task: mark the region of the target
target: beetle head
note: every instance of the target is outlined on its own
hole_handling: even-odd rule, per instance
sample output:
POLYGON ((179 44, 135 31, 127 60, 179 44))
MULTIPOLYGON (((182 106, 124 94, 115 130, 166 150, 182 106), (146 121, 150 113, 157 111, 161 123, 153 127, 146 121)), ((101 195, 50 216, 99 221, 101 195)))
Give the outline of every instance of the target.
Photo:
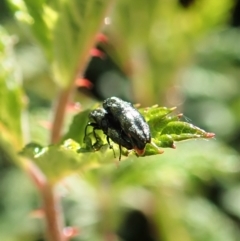
POLYGON ((101 108, 98 108, 94 110, 89 113, 89 120, 98 124, 99 126, 100 128, 102 124, 101 124, 103 120, 104 120, 106 115, 106 111, 105 110, 101 108))

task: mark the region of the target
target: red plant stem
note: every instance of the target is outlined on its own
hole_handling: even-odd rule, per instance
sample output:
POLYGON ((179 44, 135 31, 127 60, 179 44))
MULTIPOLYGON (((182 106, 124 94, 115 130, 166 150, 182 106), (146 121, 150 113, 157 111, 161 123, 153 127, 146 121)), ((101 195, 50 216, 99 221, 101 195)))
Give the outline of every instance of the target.
POLYGON ((63 214, 61 208, 60 198, 57 194, 54 188, 54 184, 50 184, 45 176, 35 163, 30 160, 26 159, 23 166, 27 171, 41 194, 43 203, 43 207, 44 215, 46 222, 46 230, 47 240, 50 241, 66 241, 66 239, 63 232, 64 223, 63 222, 63 214))
POLYGON ((51 134, 51 138, 50 142, 52 143, 56 143, 60 140, 61 136, 61 132, 64 121, 64 119, 66 108, 67 105, 73 88, 72 84, 69 88, 61 90, 61 91, 58 98, 56 108, 54 112, 54 116, 51 134))
POLYGON ((46 226, 47 240, 52 241, 66 241, 65 237, 63 233, 63 229, 64 225, 63 218, 62 214, 63 214, 61 207, 60 198, 55 191, 54 186, 51 185, 47 183, 41 191, 43 200, 43 208, 45 212, 46 226))

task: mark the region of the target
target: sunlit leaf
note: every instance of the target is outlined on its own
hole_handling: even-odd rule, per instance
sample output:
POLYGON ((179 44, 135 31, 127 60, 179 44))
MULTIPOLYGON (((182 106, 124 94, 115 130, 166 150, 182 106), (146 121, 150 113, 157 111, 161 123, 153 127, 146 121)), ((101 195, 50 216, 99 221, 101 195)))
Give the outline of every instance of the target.
POLYGON ((69 86, 75 79, 78 70, 83 71, 85 67, 90 51, 95 42, 96 35, 102 25, 106 12, 111 1, 109 0, 91 0, 87 1, 83 0, 59 1, 50 1, 38 0, 34 1, 28 0, 21 0, 19 1, 9 1, 9 3, 15 13, 15 16, 20 20, 29 26, 33 34, 45 53, 52 68, 54 76, 54 80, 58 82, 60 86, 65 87, 69 86))
POLYGON ((40 169, 49 180, 50 182, 54 183, 60 179, 68 175, 72 174, 76 172, 81 172, 90 168, 98 167, 102 162, 109 162, 110 158, 103 159, 104 153, 104 149, 101 149, 101 152, 97 153, 90 152, 86 153, 83 147, 82 150, 78 143, 68 138, 63 144, 47 146, 48 147, 40 147, 40 145, 33 143, 28 144, 21 152, 20 154, 31 159, 40 169))
MULTIPOLYGON (((46 176, 52 180, 55 181, 64 176, 72 173, 76 171, 82 171, 93 166, 98 166, 102 163, 109 163, 113 158, 115 154, 115 150, 118 150, 118 145, 111 142, 111 146, 113 144, 113 150, 109 149, 106 137, 101 130, 96 131, 95 135, 93 135, 93 129, 87 132, 85 137, 85 128, 88 122, 88 115, 90 110, 85 111, 81 112, 75 116, 69 130, 63 138, 63 144, 53 145, 46 147, 40 147, 39 145, 32 143, 24 148, 22 155, 29 157, 38 165, 46 176)), ((166 108, 153 106, 144 110, 139 110, 146 115, 152 134, 152 142, 160 148, 167 148, 165 147, 175 148, 175 142, 191 139, 206 138, 210 138, 215 135, 211 133, 207 133, 199 128, 189 123, 180 121, 179 119, 179 115, 168 116, 175 108, 166 108)), ((148 144, 144 154, 146 156, 160 154, 151 144, 148 144)), ((127 151, 122 148, 122 155, 129 155, 129 151, 127 151)), ((134 156, 134 150, 130 154, 134 156)))
POLYGON ((1 61, 0 70, 0 101, 1 105, 0 110, 0 130, 1 136, 6 142, 10 143, 12 147, 16 148, 20 148, 22 144, 22 110, 24 106, 23 97, 23 92, 21 86, 21 79, 19 70, 15 66, 17 65, 13 50, 14 38, 8 36, 5 30, 0 26, 0 63, 1 61))
POLYGON ((88 122, 89 122, 88 115, 90 111, 91 110, 87 110, 85 111, 78 113, 80 114, 75 115, 69 128, 69 129, 66 134, 65 134, 63 139, 68 139, 70 138, 79 143, 80 143, 81 146, 83 143, 85 128, 88 122))

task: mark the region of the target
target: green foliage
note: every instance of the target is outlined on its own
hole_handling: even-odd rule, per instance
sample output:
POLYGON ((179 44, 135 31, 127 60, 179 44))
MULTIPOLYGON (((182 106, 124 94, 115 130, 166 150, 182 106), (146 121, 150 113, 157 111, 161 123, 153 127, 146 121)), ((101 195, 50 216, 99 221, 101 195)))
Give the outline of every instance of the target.
MULTIPOLYGON (((15 1, 9 0, 15 16, 35 39, 45 55, 50 71, 43 81, 33 76, 30 83, 24 79, 24 89, 27 90, 30 104, 35 103, 29 112, 31 125, 32 141, 19 152, 23 145, 24 134, 29 132, 21 129, 29 125, 22 117, 22 110, 25 106, 25 97, 23 93, 18 69, 23 61, 22 51, 18 51, 18 62, 16 62, 12 47, 16 39, 10 36, 0 27, 0 193, 0 239, 10 241, 31 241, 39 239, 40 227, 39 222, 30 220, 28 216, 31 210, 39 207, 39 197, 26 173, 10 164, 9 160, 16 160, 16 154, 27 159, 26 165, 34 163, 48 179, 46 180, 64 194, 63 203, 67 224, 80 227, 80 235, 75 240, 99 240, 109 237, 110 232, 115 233, 129 209, 142 210, 154 225, 156 240, 173 241, 237 241, 240 235, 239 228, 231 217, 240 220, 239 201, 239 152, 234 151, 232 147, 239 148, 238 136, 240 119, 239 74, 239 30, 223 30, 231 7, 231 1, 224 0, 198 1, 188 8, 181 7, 177 0, 142 1, 117 0, 107 16, 106 12, 111 0, 75 0, 71 1, 59 0, 25 0, 15 1), (112 142, 117 157, 108 146, 105 135, 99 130, 95 139, 90 126, 84 143, 85 127, 88 121, 89 107, 85 97, 75 97, 80 101, 83 111, 75 115, 60 143, 48 146, 47 136, 51 131, 47 116, 53 111, 49 108, 51 100, 56 101, 56 90, 48 79, 53 78, 60 87, 69 87, 74 81, 79 68, 81 73, 85 67, 90 48, 94 45, 95 37, 105 17, 112 23, 104 28, 109 41, 104 50, 114 57, 115 62, 132 78, 132 90, 135 100, 147 107, 157 102, 167 106, 181 106, 185 115, 192 119, 191 123, 181 120, 182 114, 176 114, 176 109, 156 106, 138 109, 146 119, 151 129, 152 141, 165 153, 161 155, 152 145, 147 144, 144 157, 137 157, 133 151, 123 150, 122 162, 118 162, 118 146, 112 142), (206 141, 214 135, 197 127, 198 126, 217 133, 217 140, 206 141), (35 96, 34 88, 39 89, 39 97, 35 96), (203 139, 181 143, 177 142, 192 139, 203 139), (38 124, 43 120, 49 129, 38 124), (63 178, 66 186, 58 185, 63 178), (170 92, 177 86, 177 92, 170 92), (179 99, 177 94, 184 95, 179 99)), ((38 63, 38 56, 31 48, 27 49, 33 54, 24 61, 38 69, 38 78, 45 70, 38 63)), ((18 24, 16 33, 22 42, 22 31, 18 24)))
POLYGON ((21 126, 22 110, 24 106, 24 102, 23 93, 21 87, 21 79, 19 76, 19 71, 16 67, 16 61, 13 50, 14 38, 9 36, 5 30, 0 26, 0 63, 1 61, 0 70, 0 101, 1 105, 0 110, 0 140, 12 145, 15 148, 21 148, 23 139, 22 136, 22 128, 21 126))
POLYGON ((138 2, 137 11, 135 1, 122 0, 117 2, 117 5, 112 15, 112 21, 117 30, 111 29, 109 35, 113 37, 113 41, 120 38, 120 46, 117 46, 115 56, 122 60, 129 61, 126 56, 136 63, 131 66, 135 100, 143 102, 148 105, 154 103, 161 103, 165 100, 169 86, 176 80, 177 73, 187 64, 191 55, 198 43, 199 39, 203 38, 207 34, 214 28, 228 19, 229 11, 233 2, 226 0, 220 1, 216 0, 208 1, 197 1, 188 8, 184 8, 180 6, 179 1, 174 1, 163 0, 159 1, 155 0, 150 4, 148 0, 142 0, 138 2))
POLYGON ((206 129, 211 130, 216 133, 219 138, 225 141, 234 138, 239 130, 239 119, 240 97, 239 92, 240 84, 239 80, 240 76, 239 65, 240 47, 238 43, 240 40, 240 34, 238 29, 224 29, 208 36, 199 46, 195 54, 196 61, 190 64, 188 68, 184 70, 181 79, 181 83, 183 94, 188 97, 185 104, 186 108, 185 114, 196 124, 201 123, 201 126, 206 129), (219 116, 223 116, 225 118, 219 118, 219 116))
POLYGON ((25 22, 30 28, 32 33, 41 46, 47 57, 52 68, 54 79, 60 86, 65 87, 71 85, 77 75, 77 71, 79 70, 83 71, 91 48, 95 41, 95 37, 101 26, 108 7, 111 1, 109 0, 94 0, 86 1, 82 0, 64 1, 48 1, 40 0, 38 1, 24 0, 18 1, 8 1, 15 13, 15 16, 21 21, 25 22))
MULTIPOLYGON (((85 138, 85 128, 88 122, 88 111, 81 112, 75 116, 67 134, 65 136, 63 140, 63 144, 55 145, 51 145, 47 147, 42 147, 37 144, 31 143, 26 146, 21 153, 24 156, 31 158, 48 178, 51 182, 55 182, 64 177, 78 171, 82 172, 83 170, 98 166, 101 164, 110 162, 112 158, 112 151, 109 147, 106 153, 107 144, 105 135, 100 130, 98 136, 99 140, 94 140, 102 150, 100 154, 96 152, 94 145, 88 137, 91 133, 85 138), (82 141, 87 139, 86 144, 82 141)), ((150 127, 153 142, 159 147, 168 147, 175 148, 175 141, 181 141, 196 138, 210 138, 215 135, 211 133, 208 133, 189 123, 180 121, 179 119, 179 115, 169 116, 169 115, 175 108, 167 109, 169 108, 154 106, 149 108, 141 109, 140 110, 144 115, 150 127)), ((148 143, 144 156, 159 154, 159 151, 155 149, 148 143)), ((126 149, 122 152, 124 156, 129 154, 126 149)), ((118 149, 117 145, 113 143, 113 148, 118 149)))
POLYGON ((84 136, 85 132, 85 128, 89 120, 88 116, 90 112, 90 110, 85 110, 85 111, 78 113, 80 114, 75 115, 73 119, 71 125, 70 123, 69 129, 65 135, 64 135, 63 139, 72 139, 77 142, 82 146, 83 144, 84 136))
MULTIPOLYGON (((229 240, 237 240, 239 233, 236 227, 222 210, 210 202, 205 196, 208 192, 207 188, 215 183, 221 183, 225 189, 235 185, 239 182, 238 171, 233 171, 239 169, 239 157, 237 153, 215 141, 198 140, 179 144, 178 151, 166 149, 164 155, 156 155, 146 158, 138 158, 131 156, 128 160, 121 162, 118 168, 113 165, 106 165, 101 168, 92 170, 83 174, 85 181, 93 186, 98 199, 98 205, 104 208, 106 203, 109 205, 107 209, 113 212, 110 223, 119 223, 119 215, 124 215, 116 210, 124 208, 131 209, 149 210, 150 207, 153 212, 152 217, 155 222, 162 238, 163 234, 166 240, 171 240, 177 238, 181 240, 203 240, 207 237, 212 241, 228 236, 229 240), (221 227, 221 233, 215 231, 217 227, 221 227), (203 212, 198 212, 199 208, 203 212), (173 228, 176 232, 172 233, 173 228)), ((94 202, 95 196, 89 198, 89 202, 94 202)), ((239 201, 235 200, 229 200, 228 206, 232 202, 236 203, 239 201)), ((100 217, 98 218, 104 222, 104 218, 100 217)))

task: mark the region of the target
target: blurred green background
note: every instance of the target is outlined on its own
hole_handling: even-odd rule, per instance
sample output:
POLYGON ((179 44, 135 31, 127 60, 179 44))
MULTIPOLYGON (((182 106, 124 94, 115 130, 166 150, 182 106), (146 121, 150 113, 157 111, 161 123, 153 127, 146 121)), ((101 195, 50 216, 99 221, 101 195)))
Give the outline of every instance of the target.
POLYGON ((111 164, 69 176, 57 187, 61 193, 66 225, 79 228, 79 235, 72 240, 177 241, 240 241, 240 0, 142 0, 138 1, 118 0, 114 1, 94 0, 85 1, 41 0, 32 1, 0 0, 0 186, 0 241, 44 241, 44 222, 32 211, 41 207, 41 198, 30 178, 22 169, 17 153, 30 141, 48 146, 54 105, 58 97, 58 91, 74 81, 72 74, 77 67, 79 55, 83 56, 95 31, 101 26, 90 56, 88 66, 78 74, 78 80, 73 92, 72 105, 68 106, 65 118, 64 130, 67 130, 73 115, 110 96, 118 96, 126 100, 146 106, 157 104, 168 107, 177 106, 179 112, 183 112, 186 120, 216 135, 214 140, 191 141, 177 144, 177 150, 166 149, 163 155, 140 158, 132 156, 121 162, 117 169, 113 159, 111 164))

